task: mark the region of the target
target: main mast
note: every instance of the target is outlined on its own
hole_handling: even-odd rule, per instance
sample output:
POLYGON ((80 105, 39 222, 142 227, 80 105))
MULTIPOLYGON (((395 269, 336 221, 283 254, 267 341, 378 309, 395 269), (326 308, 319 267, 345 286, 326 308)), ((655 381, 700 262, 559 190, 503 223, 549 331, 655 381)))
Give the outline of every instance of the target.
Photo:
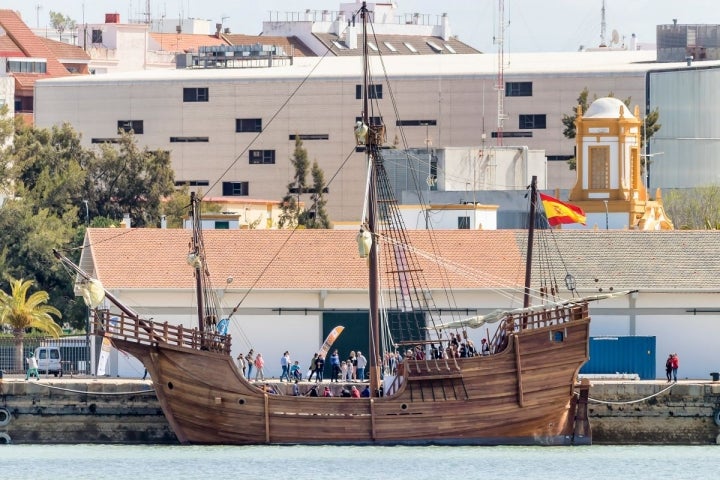
POLYGON ((368 12, 366 2, 363 2, 360 12, 363 28, 362 32, 363 50, 363 102, 362 121, 368 128, 365 144, 366 155, 370 170, 370 175, 368 193, 367 227, 372 239, 368 258, 369 274, 370 345, 369 362, 370 390, 374 396, 379 390, 380 385, 379 332, 380 323, 379 314, 379 272, 377 223, 377 172, 376 167, 378 143, 379 137, 372 132, 376 126, 370 124, 369 107, 369 55, 367 33, 368 12))
POLYGON ((532 176, 530 188, 530 195, 531 199, 528 223, 528 241, 526 253, 526 265, 524 291, 523 308, 529 308, 530 304, 531 271, 532 267, 533 247, 534 238, 535 220, 537 205, 537 176, 532 176))

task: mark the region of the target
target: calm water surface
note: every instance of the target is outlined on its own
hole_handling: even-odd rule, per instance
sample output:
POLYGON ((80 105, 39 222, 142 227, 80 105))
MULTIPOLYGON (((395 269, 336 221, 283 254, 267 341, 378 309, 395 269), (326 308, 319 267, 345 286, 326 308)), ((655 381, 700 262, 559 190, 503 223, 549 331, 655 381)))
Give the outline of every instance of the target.
POLYGON ((162 479, 166 480, 203 478, 207 480, 238 479, 359 479, 363 480, 382 479, 436 480, 441 479, 592 479, 720 479, 720 446, 596 446, 571 448, 557 447, 317 447, 295 446, 280 447, 266 446, 251 447, 72 445, 0 445, 0 476, 4 479, 162 479))

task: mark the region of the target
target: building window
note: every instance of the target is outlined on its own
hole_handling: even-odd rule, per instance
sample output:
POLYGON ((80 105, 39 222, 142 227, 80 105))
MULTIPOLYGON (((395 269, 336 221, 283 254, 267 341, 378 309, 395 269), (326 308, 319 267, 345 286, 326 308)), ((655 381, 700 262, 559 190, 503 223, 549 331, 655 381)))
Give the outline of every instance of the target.
POLYGON ((528 96, 532 96, 532 82, 506 82, 506 97, 528 96))
POLYGON ((428 183, 431 191, 437 191, 438 189, 437 181, 438 167, 438 157, 432 153, 430 163, 430 175, 428 179, 428 183))
POLYGON ((236 119, 236 132, 249 132, 256 133, 262 131, 262 119, 258 118, 252 118, 248 119, 236 119))
POLYGON ((96 44, 101 44, 103 41, 103 31, 99 29, 92 29, 91 43, 96 44))
POLYGON ((46 61, 42 61, 30 59, 25 59, 21 60, 7 60, 6 72, 21 73, 39 73, 43 74, 47 72, 47 65, 46 61))
POLYGON ((95 144, 114 143, 119 143, 120 138, 91 138, 91 144, 95 144))
POLYGON ((396 126, 437 126, 437 120, 396 120, 396 126))
POLYGON ((249 196, 249 182, 245 181, 246 182, 223 182, 223 196, 249 196))
POLYGON ((183 186, 209 186, 209 180, 178 180, 180 181, 175 181, 174 185, 178 187, 183 186))
POLYGON ((205 143, 209 142, 209 137, 191 136, 193 137, 170 137, 170 143, 192 143, 201 142, 205 143))
MULTIPOLYGON (((377 116, 375 117, 369 117, 368 121, 369 119, 370 126, 382 126, 383 122, 382 117, 377 116)), ((362 117, 355 117, 355 122, 363 121, 362 117)))
MULTIPOLYGON (((373 99, 383 99, 383 92, 381 84, 370 84, 368 91, 368 98, 373 99)), ((363 99, 363 94, 362 85, 358 84, 356 86, 356 99, 363 99)))
POLYGON ((462 217, 458 217, 458 229, 470 229, 470 217, 468 216, 460 216, 462 217))
POLYGON ((136 135, 144 133, 144 129, 143 120, 118 120, 117 125, 118 131, 129 132, 133 131, 136 135))
POLYGON ((329 140, 329 134, 300 134, 298 135, 293 134, 289 135, 289 140, 294 141, 298 137, 302 140, 329 140))
POLYGON ((519 129, 546 129, 546 114, 520 114, 519 117, 519 129))
POLYGON ((183 88, 183 102, 209 102, 209 89, 206 87, 202 88, 183 88))
POLYGON ((592 190, 605 190, 610 188, 610 168, 609 147, 605 146, 600 147, 590 147, 588 152, 589 154, 589 188, 592 190))
MULTIPOLYGON (((501 136, 504 138, 533 138, 533 132, 521 131, 517 132, 509 131, 503 131, 501 136)), ((498 132, 494 131, 490 133, 492 138, 497 138, 500 136, 498 132)))
POLYGON ((215 226, 213 227, 217 230, 223 229, 225 230, 229 230, 230 228, 230 222, 228 221, 215 221, 215 226))
POLYGON ((275 150, 249 150, 249 164, 275 164, 275 150))

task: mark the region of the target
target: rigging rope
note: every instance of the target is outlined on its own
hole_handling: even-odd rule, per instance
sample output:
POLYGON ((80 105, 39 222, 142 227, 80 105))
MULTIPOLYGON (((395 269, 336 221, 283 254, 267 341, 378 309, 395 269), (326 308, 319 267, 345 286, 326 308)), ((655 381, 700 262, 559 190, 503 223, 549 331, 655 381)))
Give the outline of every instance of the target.
POLYGON ((670 389, 678 383, 673 381, 673 383, 660 391, 654 394, 645 397, 640 399, 628 401, 605 401, 592 398, 588 397, 588 401, 592 401, 592 402, 601 404, 618 405, 624 405, 642 402, 658 396, 666 391, 670 389))

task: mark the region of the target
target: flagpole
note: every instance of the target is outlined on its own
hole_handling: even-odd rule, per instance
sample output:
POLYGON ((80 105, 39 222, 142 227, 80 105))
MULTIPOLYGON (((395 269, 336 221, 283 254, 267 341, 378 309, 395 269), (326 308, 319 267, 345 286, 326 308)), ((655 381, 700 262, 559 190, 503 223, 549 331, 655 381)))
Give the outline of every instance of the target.
POLYGON ((531 198, 530 207, 528 229, 528 241, 526 257, 526 264, 523 306, 525 308, 529 307, 530 303, 530 292, 531 276, 533 244, 534 238, 535 220, 537 205, 537 176, 532 176, 530 188, 530 194, 531 198))

